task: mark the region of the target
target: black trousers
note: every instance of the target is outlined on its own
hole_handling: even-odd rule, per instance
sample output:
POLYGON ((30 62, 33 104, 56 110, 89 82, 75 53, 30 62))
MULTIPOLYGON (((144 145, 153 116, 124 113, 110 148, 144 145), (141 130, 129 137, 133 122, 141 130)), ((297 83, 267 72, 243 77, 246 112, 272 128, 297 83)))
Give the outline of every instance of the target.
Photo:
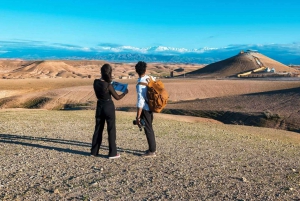
POLYGON ((156 144, 154 131, 152 126, 153 120, 153 112, 145 110, 142 110, 141 117, 145 122, 145 126, 144 129, 146 136, 150 152, 155 152, 156 150, 156 144))
POLYGON ((115 107, 113 102, 110 98, 110 100, 99 100, 97 101, 97 105, 95 117, 96 122, 95 125, 95 130, 93 135, 91 153, 93 155, 98 155, 99 151, 102 141, 103 133, 105 122, 106 120, 107 126, 108 137, 109 147, 109 156, 116 156, 117 154, 116 139, 116 124, 115 107))

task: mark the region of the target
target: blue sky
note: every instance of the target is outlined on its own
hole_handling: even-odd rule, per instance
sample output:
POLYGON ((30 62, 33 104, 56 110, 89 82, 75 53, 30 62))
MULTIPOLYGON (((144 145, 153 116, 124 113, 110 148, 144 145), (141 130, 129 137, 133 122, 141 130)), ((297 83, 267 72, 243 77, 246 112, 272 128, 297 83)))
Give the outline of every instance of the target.
POLYGON ((41 41, 47 43, 54 43, 76 45, 83 47, 94 47, 100 45, 126 45, 138 47, 160 46, 166 46, 182 48, 221 47, 234 44, 288 44, 300 42, 300 0, 233 0, 229 1, 219 0, 175 0, 171 1, 161 0, 110 0, 106 1, 96 0, 0 0, 0 41, 41 41))

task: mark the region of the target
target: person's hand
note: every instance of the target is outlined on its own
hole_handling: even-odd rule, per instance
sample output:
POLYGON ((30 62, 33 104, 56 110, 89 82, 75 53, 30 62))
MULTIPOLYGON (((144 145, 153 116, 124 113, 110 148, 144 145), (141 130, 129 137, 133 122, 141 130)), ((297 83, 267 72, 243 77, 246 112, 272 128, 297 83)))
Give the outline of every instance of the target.
POLYGON ((136 122, 139 128, 141 127, 141 125, 140 118, 138 117, 136 117, 136 122))

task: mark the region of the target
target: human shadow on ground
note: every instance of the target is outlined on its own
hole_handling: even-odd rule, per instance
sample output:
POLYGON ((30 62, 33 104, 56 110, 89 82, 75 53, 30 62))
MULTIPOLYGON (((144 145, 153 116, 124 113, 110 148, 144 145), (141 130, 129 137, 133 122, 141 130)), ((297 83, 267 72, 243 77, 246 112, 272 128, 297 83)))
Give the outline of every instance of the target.
MULTIPOLYGON (((47 142, 60 144, 65 145, 70 145, 76 147, 87 147, 89 150, 91 146, 91 143, 83 142, 79 141, 62 139, 56 138, 38 137, 30 136, 19 135, 7 134, 0 134, 0 143, 14 144, 19 145, 33 147, 50 150, 56 150, 56 151, 68 153, 82 155, 86 156, 90 156, 90 152, 87 152, 74 149, 67 148, 63 148, 56 146, 51 146, 34 143, 32 142, 47 142)), ((128 153, 139 156, 143 154, 144 152, 139 150, 135 150, 129 149, 118 148, 118 151, 128 153)), ((99 157, 106 158, 109 156, 100 154, 96 156, 99 157)), ((108 146, 104 146, 102 145, 100 149, 103 149, 108 150, 108 146)))

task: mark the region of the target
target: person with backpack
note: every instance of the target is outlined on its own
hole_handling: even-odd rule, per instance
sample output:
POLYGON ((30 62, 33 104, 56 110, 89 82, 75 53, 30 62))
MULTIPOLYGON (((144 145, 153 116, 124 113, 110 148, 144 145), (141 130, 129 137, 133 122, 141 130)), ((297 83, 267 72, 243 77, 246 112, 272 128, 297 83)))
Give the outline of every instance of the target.
POLYGON ((115 107, 111 97, 112 96, 117 100, 121 99, 128 93, 128 89, 122 94, 118 95, 115 90, 111 83, 112 81, 112 67, 108 64, 104 64, 101 68, 101 75, 102 75, 101 79, 95 79, 93 85, 96 96, 98 100, 97 103, 96 113, 95 115, 96 123, 92 141, 91 154, 93 156, 97 156, 102 142, 103 130, 106 121, 107 127, 109 146, 109 153, 108 158, 111 159, 119 158, 120 154, 117 153, 116 138, 116 122, 115 107))
MULTIPOLYGON (((136 87, 137 97, 137 110, 136 121, 138 126, 141 127, 141 119, 143 120, 144 124, 144 130, 147 140, 149 148, 143 156, 146 157, 155 157, 156 155, 156 144, 155 135, 152 124, 153 122, 153 113, 150 109, 147 100, 148 102, 147 95, 147 83, 149 82, 150 76, 146 75, 146 71, 147 65, 144 61, 139 61, 135 66, 136 73, 137 73, 139 77, 137 83, 136 87)), ((153 77, 150 78, 154 79, 153 77)))

